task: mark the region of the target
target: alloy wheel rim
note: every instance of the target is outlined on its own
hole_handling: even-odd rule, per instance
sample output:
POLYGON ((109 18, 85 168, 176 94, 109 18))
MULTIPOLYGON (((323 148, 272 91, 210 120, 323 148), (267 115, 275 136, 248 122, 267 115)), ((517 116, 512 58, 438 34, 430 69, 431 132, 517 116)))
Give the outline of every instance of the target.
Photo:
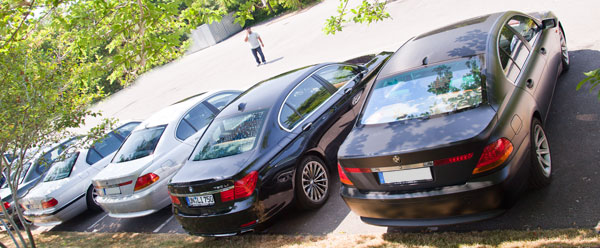
POLYGON ((324 199, 327 194, 328 188, 328 178, 325 169, 321 163, 314 161, 309 161, 304 167, 302 173, 302 187, 305 194, 310 200, 314 202, 318 202, 324 199))
POLYGON ((568 65, 569 63, 569 57, 568 50, 565 37, 561 29, 560 32, 560 36, 561 50, 562 56, 564 60, 568 65))
POLYGON ((544 131, 540 125, 536 125, 534 129, 535 141, 535 147, 536 157, 538 164, 541 168, 544 176, 549 177, 551 172, 551 161, 550 148, 544 131))
POLYGON ((95 204, 99 206, 98 202, 97 201, 98 193, 95 187, 94 189, 93 187, 92 192, 92 199, 94 203, 95 204))

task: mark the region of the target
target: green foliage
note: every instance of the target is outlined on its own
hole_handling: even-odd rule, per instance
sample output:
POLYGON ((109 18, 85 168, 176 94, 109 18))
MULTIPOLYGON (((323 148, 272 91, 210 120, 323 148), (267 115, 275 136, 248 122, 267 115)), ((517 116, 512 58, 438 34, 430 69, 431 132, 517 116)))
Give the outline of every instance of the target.
POLYGON ((348 14, 347 8, 348 0, 340 0, 340 4, 337 10, 337 15, 331 17, 327 19, 323 31, 327 34, 334 34, 337 32, 342 31, 343 24, 351 21, 355 23, 365 23, 369 24, 373 22, 378 22, 390 17, 389 13, 385 11, 385 7, 388 1, 380 2, 376 0, 372 3, 367 0, 362 0, 361 4, 355 8, 349 10, 352 14, 349 18, 345 18, 348 14))
MULTIPOLYGON (((584 79, 577 85, 576 90, 580 90, 583 85, 588 84, 591 86, 589 90, 591 94, 595 88, 599 85, 600 85, 600 68, 583 74, 587 77, 584 79)), ((600 100, 600 89, 598 92, 598 100, 600 100)))

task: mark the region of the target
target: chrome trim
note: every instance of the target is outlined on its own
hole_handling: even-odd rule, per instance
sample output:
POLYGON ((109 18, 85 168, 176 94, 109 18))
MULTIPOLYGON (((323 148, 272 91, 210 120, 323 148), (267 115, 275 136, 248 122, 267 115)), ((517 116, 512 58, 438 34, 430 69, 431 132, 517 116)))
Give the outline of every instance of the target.
POLYGON ((215 190, 209 191, 197 193, 185 194, 169 193, 173 196, 180 197, 197 196, 210 195, 222 192, 229 190, 234 189, 234 186, 231 186, 226 188, 215 190))
POLYGON ((412 164, 404 165, 387 167, 371 168, 372 173, 373 172, 382 172, 395 171, 412 169, 428 167, 432 167, 434 165, 433 161, 429 161, 427 162, 412 164))
MULTIPOLYGON (((282 109, 291 93, 298 87, 307 79, 311 77, 316 73, 325 68, 332 66, 348 65, 349 66, 355 66, 357 65, 347 64, 331 64, 322 67, 316 70, 306 77, 291 90, 287 95, 280 107, 279 113, 277 118, 278 124, 282 129, 288 132, 293 132, 291 131, 300 125, 317 110, 323 105, 332 99, 330 98, 348 86, 346 84, 335 92, 325 101, 318 106, 309 114, 303 118, 303 119, 290 129, 287 128, 282 125, 280 121, 282 109)), ((357 73, 354 77, 347 81, 350 82, 356 79, 360 74, 361 73, 357 73)))

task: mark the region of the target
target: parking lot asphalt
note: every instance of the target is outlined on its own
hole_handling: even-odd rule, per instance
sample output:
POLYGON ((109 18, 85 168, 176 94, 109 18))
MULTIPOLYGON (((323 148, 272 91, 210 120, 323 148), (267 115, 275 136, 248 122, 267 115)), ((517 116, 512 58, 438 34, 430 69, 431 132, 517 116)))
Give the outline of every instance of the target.
MULTIPOLYGON (((512 9, 528 12, 536 10, 553 10, 562 19, 571 51, 571 70, 559 78, 546 128, 551 143, 554 177, 551 186, 540 190, 526 192, 517 204, 500 217, 482 222, 437 228, 438 231, 468 231, 498 229, 520 229, 580 227, 591 228, 600 220, 600 120, 600 102, 586 90, 575 91, 576 84, 584 77, 582 73, 600 67, 600 32, 594 32, 600 23, 595 11, 600 9, 600 2, 591 0, 573 2, 568 1, 465 1, 402 0, 389 3, 387 8, 393 19, 367 26, 348 24, 343 32, 333 37, 322 35, 321 28, 325 19, 335 12, 338 2, 334 0, 327 0, 322 3, 294 14, 281 17, 254 27, 266 43, 265 54, 272 63, 256 68, 240 33, 219 44, 188 56, 144 75, 133 85, 95 106, 94 110, 101 110, 105 116, 123 119, 143 119, 155 111, 193 93, 222 87, 243 89, 260 80, 304 65, 327 61, 337 61, 384 50, 393 51, 412 36, 452 22, 486 13, 512 9)), ((355 234, 415 231, 406 229, 378 227, 362 223, 358 217, 350 211, 335 191, 325 206, 317 211, 301 212, 291 209, 284 211, 265 232, 281 234, 311 234, 346 233, 355 234)), ((185 233, 171 214, 169 207, 149 216, 132 219, 114 219, 103 213, 85 212, 76 218, 50 229, 56 231, 185 233)), ((339 181, 332 187, 339 191, 339 181)))

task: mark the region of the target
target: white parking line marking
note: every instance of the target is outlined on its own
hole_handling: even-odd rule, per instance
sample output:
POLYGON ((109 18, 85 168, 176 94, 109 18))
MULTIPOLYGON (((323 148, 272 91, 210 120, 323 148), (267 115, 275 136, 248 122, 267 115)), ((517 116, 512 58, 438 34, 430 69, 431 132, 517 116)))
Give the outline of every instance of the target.
POLYGON ((164 226, 174 218, 174 215, 170 215, 172 216, 170 217, 162 224, 153 231, 155 233, 159 232, 164 226))
POLYGON ((94 223, 89 227, 86 229, 88 230, 92 229, 94 227, 105 218, 109 215, 106 213, 106 214, 94 223))

